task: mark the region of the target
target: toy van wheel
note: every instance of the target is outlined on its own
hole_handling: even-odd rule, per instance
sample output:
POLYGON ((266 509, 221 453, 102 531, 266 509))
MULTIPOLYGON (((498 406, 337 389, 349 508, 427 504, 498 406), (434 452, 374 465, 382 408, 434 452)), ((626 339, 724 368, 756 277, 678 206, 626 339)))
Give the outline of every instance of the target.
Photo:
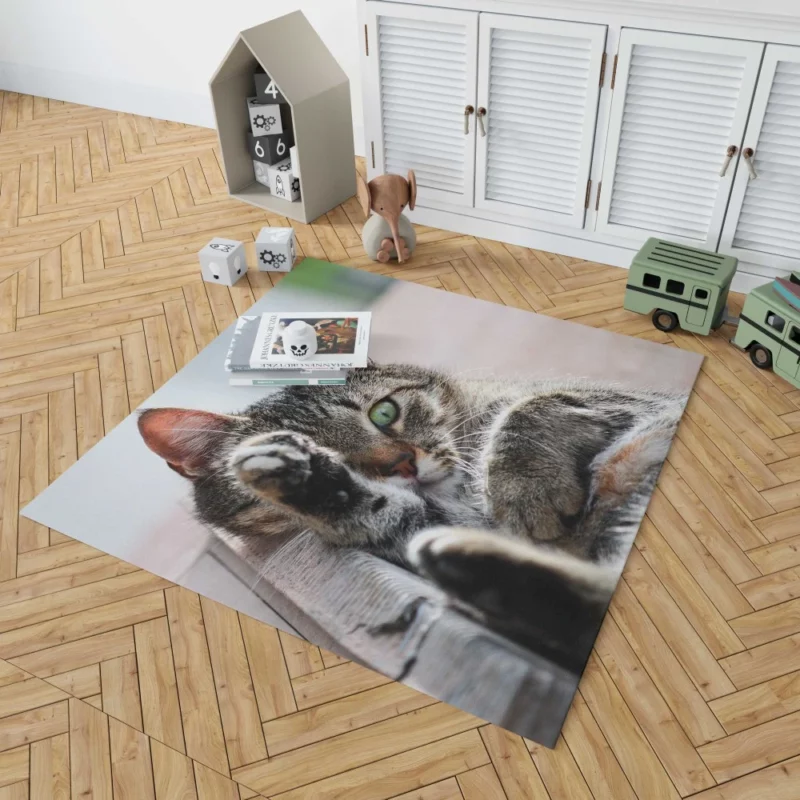
POLYGON ((670 332, 677 328, 679 324, 679 320, 676 314, 670 311, 660 309, 656 309, 653 313, 652 320, 654 327, 664 332, 670 332))
POLYGON ((751 362, 760 369, 771 369, 773 361, 771 352, 766 348, 759 344, 754 344, 749 351, 751 362))

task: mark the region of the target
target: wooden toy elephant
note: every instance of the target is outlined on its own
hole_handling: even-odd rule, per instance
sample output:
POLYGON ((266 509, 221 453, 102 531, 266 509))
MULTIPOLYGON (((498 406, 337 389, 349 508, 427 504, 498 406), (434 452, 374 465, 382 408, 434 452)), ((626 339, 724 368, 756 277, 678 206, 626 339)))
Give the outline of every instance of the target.
POLYGON ((362 176, 358 175, 357 197, 368 218, 362 231, 362 240, 366 253, 374 260, 384 263, 395 257, 400 263, 409 258, 415 246, 416 236, 409 220, 401 213, 406 206, 413 210, 416 198, 416 182, 413 170, 409 170, 407 179, 395 174, 385 174, 377 177, 367 183, 362 176))

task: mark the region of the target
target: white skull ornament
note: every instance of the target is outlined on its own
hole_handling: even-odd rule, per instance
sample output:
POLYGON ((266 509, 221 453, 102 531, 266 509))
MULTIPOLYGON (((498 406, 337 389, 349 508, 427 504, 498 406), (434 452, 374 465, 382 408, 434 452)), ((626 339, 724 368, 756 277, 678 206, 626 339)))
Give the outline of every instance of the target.
POLYGON ((286 327, 282 334, 282 338, 285 354, 298 359, 303 359, 314 355, 317 351, 317 345, 316 330, 309 324, 300 320, 295 320, 286 327))

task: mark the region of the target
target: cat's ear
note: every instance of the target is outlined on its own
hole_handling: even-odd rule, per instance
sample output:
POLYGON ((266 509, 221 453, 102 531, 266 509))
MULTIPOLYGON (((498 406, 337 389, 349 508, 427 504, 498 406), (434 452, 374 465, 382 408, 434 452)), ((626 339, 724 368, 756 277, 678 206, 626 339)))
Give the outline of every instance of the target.
POLYGON ((241 418, 202 411, 173 408, 146 409, 138 418, 138 428, 147 446, 158 455, 165 459, 170 467, 185 477, 194 479, 204 476, 209 470, 214 457, 227 434, 233 432, 241 418))

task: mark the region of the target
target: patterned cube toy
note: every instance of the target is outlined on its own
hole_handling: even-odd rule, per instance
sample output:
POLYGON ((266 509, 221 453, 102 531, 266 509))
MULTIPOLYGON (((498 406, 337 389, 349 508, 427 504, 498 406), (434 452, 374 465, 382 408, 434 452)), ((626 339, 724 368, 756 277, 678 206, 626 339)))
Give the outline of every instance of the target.
POLYGON ((199 252, 202 276, 204 281, 232 286, 246 273, 245 250, 242 242, 216 237, 199 252))
POLYGON ((269 191, 270 187, 269 173, 267 165, 258 161, 253 161, 255 180, 266 187, 269 191))
POLYGON ((291 160, 287 158, 282 161, 268 167, 270 190, 275 197, 280 197, 292 201, 299 199, 300 195, 300 179, 292 174, 291 160))
POLYGON ((293 132, 289 129, 280 134, 273 134, 261 136, 254 136, 248 132, 248 145, 252 160, 271 165, 287 158, 294 143, 293 132))
POLYGON ((257 97, 251 97, 247 99, 252 135, 258 137, 269 134, 281 134, 287 130, 291 130, 291 112, 288 104, 262 104, 257 97))
POLYGON ((292 269, 296 255, 296 249, 295 234, 293 228, 277 228, 263 227, 256 238, 256 249, 258 269, 262 271, 279 272, 287 272, 292 269))

